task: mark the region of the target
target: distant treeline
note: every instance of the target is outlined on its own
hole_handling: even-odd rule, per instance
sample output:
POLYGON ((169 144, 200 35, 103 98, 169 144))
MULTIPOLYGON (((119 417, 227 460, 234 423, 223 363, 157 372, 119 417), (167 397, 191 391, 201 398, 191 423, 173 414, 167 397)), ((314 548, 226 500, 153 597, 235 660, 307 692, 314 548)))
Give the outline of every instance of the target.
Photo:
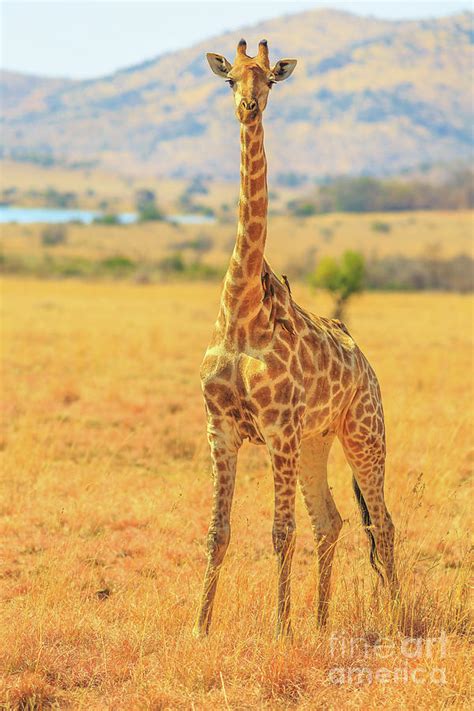
POLYGON ((382 179, 371 177, 345 177, 336 179, 315 189, 314 193, 302 199, 295 200, 288 203, 288 208, 291 213, 300 217, 333 212, 350 212, 354 213, 417 210, 448 210, 469 209, 474 207, 474 173, 466 169, 453 174, 445 183, 437 184, 420 180, 382 179))
MULTIPOLYGON (((39 278, 73 278, 99 280, 106 279, 126 279, 141 284, 168 281, 212 281, 222 279, 225 272, 225 265, 218 267, 207 264, 198 257, 186 256, 180 252, 174 252, 156 261, 135 259, 119 254, 100 259, 93 259, 71 255, 56 255, 45 253, 41 255, 9 254, 0 254, 0 273, 14 275, 27 275, 39 278)), ((370 290, 393 291, 415 291, 428 290, 451 291, 465 293, 474 291, 474 261, 468 254, 442 260, 428 256, 413 258, 397 255, 364 260, 364 271, 363 288, 370 290)), ((286 270, 291 279, 312 281, 313 268, 309 261, 305 269, 296 269, 289 264, 286 270)))
POLYGON ((370 259, 366 262, 365 281, 365 287, 370 290, 414 291, 425 290, 452 291, 466 293, 474 291, 474 261, 469 255, 461 254, 452 258, 441 260, 427 256, 416 258, 397 255, 370 259))
POLYGON ((221 279, 225 270, 204 263, 198 259, 185 259, 181 253, 173 253, 159 260, 134 259, 119 253, 104 258, 96 259, 75 255, 56 255, 45 253, 38 255, 0 253, 0 274, 9 275, 23 275, 43 279, 57 279, 72 278, 88 280, 130 280, 138 284, 157 283, 173 280, 190 281, 204 281, 221 279))

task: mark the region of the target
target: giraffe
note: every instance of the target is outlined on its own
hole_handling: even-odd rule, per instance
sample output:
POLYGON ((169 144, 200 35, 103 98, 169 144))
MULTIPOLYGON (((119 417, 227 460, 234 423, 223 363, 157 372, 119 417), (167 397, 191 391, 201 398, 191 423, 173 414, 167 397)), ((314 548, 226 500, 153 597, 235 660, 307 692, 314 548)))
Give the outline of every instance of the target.
POLYGON ((193 632, 196 637, 205 636, 209 630, 219 574, 230 539, 230 516, 235 482, 238 451, 244 439, 266 445, 272 463, 274 486, 273 548, 277 559, 277 638, 291 635, 290 608, 290 572, 295 543, 295 497, 298 480, 312 524, 319 564, 317 623, 326 624, 330 594, 330 579, 335 546, 343 523, 327 483, 327 460, 334 438, 338 436, 353 474, 353 486, 370 544, 370 563, 383 581, 382 569, 393 597, 399 589, 394 564, 394 527, 384 499, 385 432, 381 395, 376 375, 342 322, 317 316, 301 308, 293 299, 287 277, 277 278, 264 256, 267 227, 267 174, 262 117, 272 85, 289 78, 297 62, 293 59, 282 59, 270 68, 267 40, 260 41, 256 57, 247 56, 245 40, 240 40, 233 66, 221 54, 206 54, 212 71, 230 85, 239 122, 241 151, 239 216, 236 242, 224 280, 218 318, 200 370, 213 472, 213 510, 207 538, 208 559, 199 611, 193 632))

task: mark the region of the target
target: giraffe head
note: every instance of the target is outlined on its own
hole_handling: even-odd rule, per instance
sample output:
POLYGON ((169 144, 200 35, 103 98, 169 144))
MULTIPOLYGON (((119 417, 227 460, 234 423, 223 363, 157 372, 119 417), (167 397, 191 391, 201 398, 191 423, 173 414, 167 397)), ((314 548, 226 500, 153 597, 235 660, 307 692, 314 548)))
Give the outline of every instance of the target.
POLYGON ((270 89, 275 82, 283 81, 291 75, 297 63, 296 59, 281 59, 274 66, 270 68, 267 40, 261 40, 258 49, 258 54, 254 57, 248 56, 246 52, 247 46, 245 40, 241 39, 237 47, 237 53, 232 66, 224 56, 212 53, 207 53, 207 58, 212 71, 227 82, 233 91, 236 115, 241 123, 248 124, 255 122, 262 114, 266 106, 270 89))

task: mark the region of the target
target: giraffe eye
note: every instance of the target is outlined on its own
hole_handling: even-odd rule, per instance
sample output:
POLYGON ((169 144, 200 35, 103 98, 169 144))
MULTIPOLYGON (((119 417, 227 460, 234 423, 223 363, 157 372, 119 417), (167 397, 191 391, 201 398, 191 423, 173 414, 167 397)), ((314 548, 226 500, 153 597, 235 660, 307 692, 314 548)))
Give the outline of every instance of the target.
POLYGON ((229 84, 230 88, 233 88, 235 84, 235 81, 231 79, 227 79, 224 81, 229 84))

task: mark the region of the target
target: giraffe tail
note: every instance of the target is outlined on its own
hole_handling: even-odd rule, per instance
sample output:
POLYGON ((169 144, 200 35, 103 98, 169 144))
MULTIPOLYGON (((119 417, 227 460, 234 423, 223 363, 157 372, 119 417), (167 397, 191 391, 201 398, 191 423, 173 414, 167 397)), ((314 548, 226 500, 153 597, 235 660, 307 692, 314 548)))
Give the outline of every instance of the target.
POLYGON ((381 563, 377 553, 376 544, 374 536, 371 528, 372 524, 370 514, 360 488, 354 476, 353 475, 352 482, 353 488, 357 503, 361 514, 363 526, 369 539, 370 549, 370 564, 381 580, 384 585, 384 578, 378 565, 381 563))

